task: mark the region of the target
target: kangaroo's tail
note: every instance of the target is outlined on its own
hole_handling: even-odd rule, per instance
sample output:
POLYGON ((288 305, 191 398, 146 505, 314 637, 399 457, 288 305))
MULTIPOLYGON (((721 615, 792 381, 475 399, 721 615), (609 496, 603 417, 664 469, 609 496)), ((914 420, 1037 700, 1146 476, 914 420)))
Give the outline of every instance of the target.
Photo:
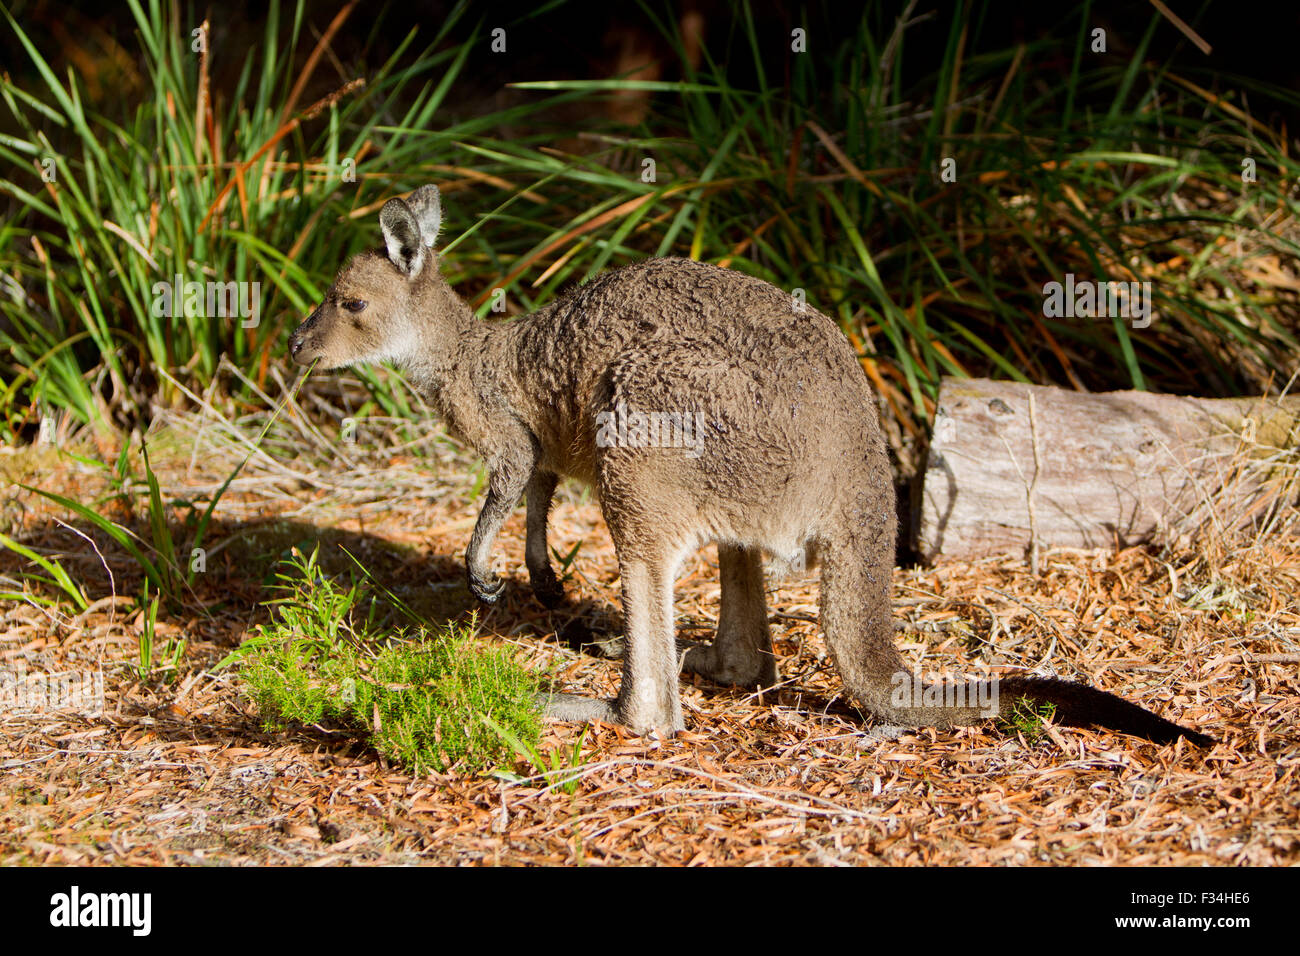
POLYGON ((1143 737, 1160 744, 1172 743, 1180 736, 1200 747, 1209 747, 1217 742, 1214 738, 1174 723, 1120 697, 1080 683, 1054 678, 1016 675, 999 680, 998 695, 1000 716, 1007 716, 1020 700, 1053 705, 1055 709, 1054 722, 1071 726, 1095 726, 1143 737))
POLYGON ((865 542, 862 547, 822 559, 821 620, 832 655, 849 692, 865 707, 880 718, 899 725, 947 727, 974 724, 990 718, 1014 716, 1021 701, 1055 706, 1054 721, 1071 726, 1096 726, 1147 738, 1158 743, 1171 743, 1181 736, 1202 748, 1215 744, 1214 738, 1169 721, 1112 694, 1078 683, 1059 679, 1021 675, 959 683, 925 682, 909 673, 894 644, 889 596, 891 567, 884 556, 872 563, 872 548, 865 542))

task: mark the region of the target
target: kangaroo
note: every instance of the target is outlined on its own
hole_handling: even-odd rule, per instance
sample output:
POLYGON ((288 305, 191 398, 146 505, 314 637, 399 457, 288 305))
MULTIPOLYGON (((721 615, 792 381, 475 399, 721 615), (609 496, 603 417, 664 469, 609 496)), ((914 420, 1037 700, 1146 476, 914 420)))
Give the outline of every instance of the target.
POLYGON ((404 370, 456 436, 484 458, 490 471, 487 495, 466 551, 468 586, 476 598, 491 605, 504 587, 488 566, 493 541, 509 512, 526 498, 526 565, 536 598, 552 607, 564 597, 547 555, 547 511, 561 475, 593 486, 618 555, 626 633, 621 686, 613 701, 558 694, 546 697, 546 714, 561 720, 617 722, 640 732, 684 730, 678 680, 683 669, 721 685, 768 688, 777 678, 765 596, 763 556, 820 567, 820 622, 839 673, 853 698, 877 718, 896 725, 947 728, 1010 713, 1020 698, 1055 704, 1058 723, 1106 726, 1168 744, 1181 736, 1203 747, 1214 741, 1108 693, 1071 681, 1022 675, 942 689, 915 685, 893 641, 890 594, 896 531, 895 492, 871 385, 847 339, 831 319, 758 278, 683 258, 653 258, 602 274, 524 319, 480 322, 442 277, 434 246, 442 220, 439 190, 430 184, 384 204, 378 217, 385 249, 362 252, 345 264, 321 304, 290 337, 293 360, 328 368, 388 360, 404 370), (672 596, 676 570, 687 555, 710 542, 718 545, 722 600, 715 640, 677 654, 672 596))

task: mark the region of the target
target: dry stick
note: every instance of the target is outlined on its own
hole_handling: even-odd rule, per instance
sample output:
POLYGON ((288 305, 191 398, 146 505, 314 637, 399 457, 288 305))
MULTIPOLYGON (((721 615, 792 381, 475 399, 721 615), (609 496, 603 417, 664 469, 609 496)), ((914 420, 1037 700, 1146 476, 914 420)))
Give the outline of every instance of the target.
POLYGON ((1027 491, 1027 500, 1031 539, 1030 550, 1031 574, 1035 577, 1039 577, 1039 544, 1036 515, 1035 494, 1041 471, 1041 464, 1035 400, 1031 390, 1029 396, 1029 416, 1034 462, 1034 474, 1027 491))
POLYGON ((204 398, 204 405, 200 407, 199 427, 194 441, 190 463, 186 475, 187 479, 191 478, 196 464, 198 455, 203 439, 206 426, 207 409, 211 407, 212 397, 219 383, 219 375, 214 375, 204 398))
MULTIPOLYGON (((1268 485, 1267 477, 1258 481, 1260 491, 1255 503, 1243 505, 1239 500, 1238 486, 1242 484, 1260 469, 1279 459, 1285 460, 1287 456, 1284 449, 1280 455, 1258 458, 1250 452, 1263 447, 1256 434, 1257 421, 1254 416, 1243 415, 1241 432, 1229 428, 1229 433, 1237 437, 1237 448, 1231 453, 1224 452, 1223 457, 1227 458, 1227 477, 1223 477, 1218 490, 1205 504, 1211 512, 1227 514, 1231 505, 1232 514, 1228 516, 1228 524, 1219 529, 1221 535, 1240 532, 1242 523, 1262 507, 1271 507, 1277 500, 1269 501, 1264 492, 1268 485)), ((1261 418, 1265 418, 1266 412, 1261 412, 1261 418)))
MULTIPOLYGON (((781 797, 780 792, 765 792, 717 775, 676 763, 636 758, 613 758, 608 760, 582 766, 565 771, 550 771, 525 778, 507 786, 520 786, 552 778, 548 785, 517 800, 515 806, 520 806, 573 780, 588 776, 593 773, 621 766, 671 771, 700 778, 726 788, 719 796, 747 797, 769 805, 790 811, 814 816, 845 817, 852 819, 873 820, 873 815, 809 794, 787 792, 789 796, 806 800, 810 806, 791 803, 781 797)), ((632 785, 630 781, 619 781, 625 786, 632 785)), ((638 796, 651 796, 652 791, 638 796)))
POLYGON ((110 624, 114 623, 116 618, 116 601, 117 595, 114 576, 101 551, 93 539, 80 530, 68 524, 59 518, 54 516, 54 521, 61 526, 77 535, 89 543, 99 559, 107 574, 110 584, 110 592, 112 600, 110 604, 109 620, 110 624))
MULTIPOLYGON (((1215 506, 1215 496, 1206 489, 1194 467, 1205 461, 1212 461, 1235 457, 1235 452, 1213 452, 1207 447, 1200 449, 1200 453, 1184 464, 1165 441, 1161 439, 1157 443, 1158 448, 1167 455, 1176 470, 1181 471, 1194 492, 1195 498, 1194 502, 1178 521, 1181 529, 1189 519, 1204 523, 1201 515, 1205 515, 1213 526, 1214 540, 1221 544, 1227 540, 1227 535, 1215 506)), ((1177 536, 1173 522, 1165 524, 1166 532, 1171 539, 1177 536)))
MULTIPOLYGON (((286 400, 286 407, 291 407, 296 414, 291 414, 286 417, 304 437, 309 443, 314 442, 316 437, 320 437, 324 449, 343 459, 344 465, 353 466, 354 462, 349 461, 347 455, 343 454, 343 450, 334 446, 318 433, 315 437, 304 425, 304 418, 301 414, 297 403, 286 400)), ((227 356, 223 353, 219 368, 224 367, 238 378, 269 406, 274 406, 275 402, 255 383, 249 378, 236 366, 228 360, 227 356)))
POLYGON ((903 33, 907 27, 934 16, 934 10, 914 20, 911 16, 919 0, 909 0, 907 7, 897 18, 894 27, 882 53, 876 73, 878 80, 878 85, 872 98, 870 106, 873 112, 880 108, 882 99, 889 85, 894 59, 903 33))
MULTIPOLYGON (((199 66, 199 78, 194 123, 194 145, 193 149, 196 166, 195 173, 197 181, 201 175, 200 170, 202 166, 202 149, 204 141, 203 133, 206 126, 206 116, 210 95, 209 61, 208 48, 209 50, 210 26, 209 21, 205 18, 200 25, 202 47, 200 51, 199 66)), ((200 188, 202 183, 196 183, 200 188)))
POLYGON ((826 131, 814 121, 808 120, 806 125, 817 137, 824 147, 848 174, 877 198, 883 199, 887 198, 880 186, 868 177, 847 155, 834 141, 826 131))
MULTIPOLYGON (((1280 462, 1279 468, 1282 472, 1281 487, 1274 497, 1274 504, 1291 498, 1291 490, 1300 484, 1300 470, 1297 466, 1300 462, 1296 455, 1298 433, 1300 433, 1300 420, 1294 420, 1283 443, 1285 447, 1278 449, 1278 453, 1263 460, 1260 465, 1280 462)), ((1275 507, 1257 536, 1257 540, 1273 534, 1278 527, 1278 523, 1288 511, 1294 514, 1294 509, 1275 507)), ((1289 394, 1300 376, 1300 369, 1296 370, 1276 398, 1279 407, 1289 394)))
MULTIPOLYGON (((1008 90, 1012 80, 1021 66, 1026 50, 1026 45, 1022 42, 1017 46, 1015 54, 1004 76, 988 112, 984 116, 989 117, 995 117, 1000 116, 1001 104, 1008 90)), ((978 132, 983 133, 987 126, 987 119, 981 119, 978 132)))
MULTIPOLYGON (((266 453, 254 442, 242 433, 234 423, 226 420, 207 402, 170 375, 161 367, 157 372, 173 384, 195 403, 212 411, 215 417, 225 425, 238 444, 246 446, 249 450, 248 457, 263 461, 268 469, 282 476, 298 480, 320 489, 329 489, 328 485, 304 473, 294 471, 266 453)), ((276 409, 271 419, 272 423, 281 409, 276 409)))
POLYGON ((1029 669, 1036 671, 1042 669, 1053 656, 1057 645, 1057 633, 1061 631, 1060 627, 1054 620, 1041 614, 1031 605, 998 588, 987 587, 987 590, 997 594, 1029 611, 1038 621, 1051 625, 1050 640, 1048 649, 1038 664, 1029 669))
POLYGON ((325 32, 319 39, 308 58, 284 106, 280 119, 281 126, 287 123, 300 97, 314 74, 316 66, 323 52, 329 47, 331 40, 357 5, 357 0, 352 0, 339 11, 327 27, 325 32))
POLYGON ((1210 55, 1212 48, 1209 43, 1202 38, 1187 24, 1170 10, 1168 6, 1160 0, 1150 0, 1151 4, 1171 23, 1200 49, 1203 54, 1210 55))
MULTIPOLYGON (((295 401, 291 407, 294 413, 291 417, 299 429, 315 444, 318 449, 331 453, 335 451, 335 446, 303 413, 300 403, 295 401)), ((271 366, 271 375, 282 392, 288 392, 291 388, 284 379, 279 367, 271 366)))
POLYGON ((1035 472, 1032 480, 1027 480, 1016 456, 1004 433, 999 429, 999 436, 1022 483, 1026 488, 1030 538, 1030 558, 1032 575, 1038 577, 1038 540, 1034 493, 1038 478, 1040 460, 1037 437, 1035 405, 1032 392, 1029 392, 1029 408, 1031 439, 1035 464, 1035 472))

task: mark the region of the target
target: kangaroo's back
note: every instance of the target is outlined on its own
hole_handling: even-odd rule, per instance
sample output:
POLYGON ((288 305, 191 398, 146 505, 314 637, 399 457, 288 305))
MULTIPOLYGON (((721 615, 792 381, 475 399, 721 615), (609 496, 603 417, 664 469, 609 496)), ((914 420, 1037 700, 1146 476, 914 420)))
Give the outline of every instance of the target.
MULTIPOLYGON (((704 414, 712 441, 705 455, 696 456, 696 472, 717 464, 719 473, 741 466, 751 480, 802 462, 808 475, 822 468, 821 460, 855 452, 878 437, 877 415, 868 382, 843 334, 828 317, 760 279, 686 258, 649 259, 599 276, 528 320, 520 335, 521 375, 529 392, 550 397, 532 424, 557 471, 593 482, 600 416, 621 407, 648 414, 704 414)), ((731 491, 740 492, 753 483, 740 480, 731 491)))

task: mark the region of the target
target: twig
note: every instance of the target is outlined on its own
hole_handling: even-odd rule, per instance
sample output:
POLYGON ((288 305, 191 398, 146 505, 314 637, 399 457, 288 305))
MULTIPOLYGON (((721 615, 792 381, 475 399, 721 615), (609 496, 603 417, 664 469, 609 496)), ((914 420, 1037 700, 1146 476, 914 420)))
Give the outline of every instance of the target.
POLYGON ((1041 463, 1035 399, 1031 390, 1028 397, 1029 418, 1034 462, 1034 474, 1027 491, 1027 501, 1031 540, 1030 551, 1031 574, 1035 577, 1039 577, 1039 539, 1037 527, 1035 493, 1041 471, 1041 463))

